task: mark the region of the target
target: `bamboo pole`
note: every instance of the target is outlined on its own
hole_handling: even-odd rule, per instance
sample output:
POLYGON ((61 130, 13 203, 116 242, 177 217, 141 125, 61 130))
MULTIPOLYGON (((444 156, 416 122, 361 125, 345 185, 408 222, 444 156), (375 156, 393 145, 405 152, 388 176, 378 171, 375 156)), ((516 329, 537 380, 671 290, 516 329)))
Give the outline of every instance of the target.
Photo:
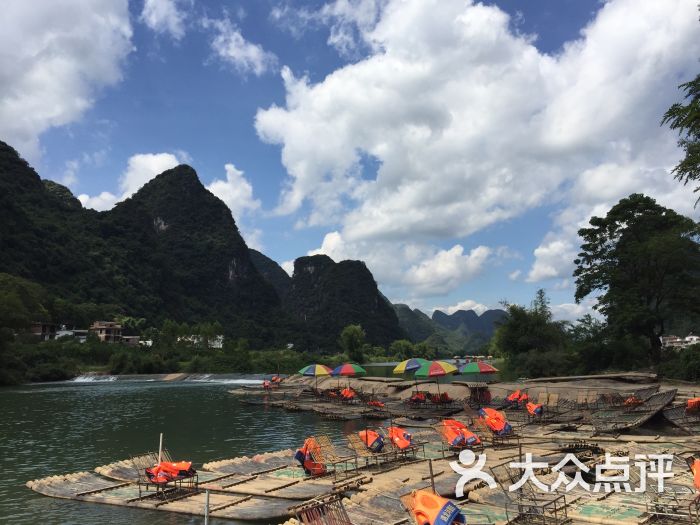
POLYGON ((163 440, 163 433, 160 433, 159 446, 158 461, 159 465, 162 461, 163 440))

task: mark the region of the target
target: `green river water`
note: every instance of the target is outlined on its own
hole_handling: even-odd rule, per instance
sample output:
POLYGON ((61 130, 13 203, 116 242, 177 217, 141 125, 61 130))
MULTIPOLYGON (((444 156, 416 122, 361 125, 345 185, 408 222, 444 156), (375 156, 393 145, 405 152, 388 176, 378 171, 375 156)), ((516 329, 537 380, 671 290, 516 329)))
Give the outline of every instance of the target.
POLYGON ((94 524, 99 523, 139 525, 203 524, 203 519, 168 513, 60 500, 38 495, 25 487, 26 481, 47 476, 87 470, 149 450, 157 450, 159 432, 165 432, 165 445, 177 458, 191 460, 198 466, 207 461, 299 446, 310 433, 323 432, 335 435, 352 430, 354 424, 323 420, 309 413, 291 413, 275 408, 244 405, 228 392, 233 384, 212 382, 177 382, 98 381, 32 385, 0 389, 0 464, 2 468, 0 483, 0 523, 25 524, 94 524))

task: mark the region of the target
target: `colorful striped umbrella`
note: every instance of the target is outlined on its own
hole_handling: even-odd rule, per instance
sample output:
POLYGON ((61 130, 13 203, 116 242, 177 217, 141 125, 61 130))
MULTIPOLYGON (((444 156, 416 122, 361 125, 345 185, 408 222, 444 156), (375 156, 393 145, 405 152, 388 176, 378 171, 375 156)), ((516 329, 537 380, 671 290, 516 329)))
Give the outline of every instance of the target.
POLYGON ((453 365, 444 361, 430 361, 415 371, 415 378, 421 377, 419 378, 435 377, 438 390, 438 395, 440 395, 439 382, 438 378, 447 375, 457 373, 457 368, 453 365))
POLYGON ((317 382, 319 376, 326 376, 331 375, 332 371, 329 367, 321 364, 311 364, 301 369, 298 373, 302 375, 311 377, 315 377, 316 388, 317 390, 317 382))
POLYGON ((460 368, 460 374, 474 374, 479 373, 486 374, 490 374, 498 372, 498 369, 489 364, 482 361, 474 361, 466 364, 460 368))
POLYGON ((403 361, 398 364, 393 370, 393 374, 403 374, 407 372, 411 372, 416 370, 429 363, 431 361, 421 358, 412 358, 403 361))
POLYGON ((367 370, 356 364, 350 363, 346 363, 339 366, 332 370, 331 375, 336 376, 348 376, 365 375, 367 370))
POLYGON ((415 371, 415 377, 425 378, 428 377, 439 377, 455 373, 457 372, 457 368, 453 365, 444 361, 430 361, 415 371))
MULTIPOLYGON (((359 375, 366 375, 366 370, 360 366, 356 364, 349 363, 345 363, 335 368, 332 372, 332 376, 337 376, 339 380, 337 385, 340 385, 340 376, 353 377, 359 375)), ((349 379, 348 381, 348 388, 349 386, 349 379)))

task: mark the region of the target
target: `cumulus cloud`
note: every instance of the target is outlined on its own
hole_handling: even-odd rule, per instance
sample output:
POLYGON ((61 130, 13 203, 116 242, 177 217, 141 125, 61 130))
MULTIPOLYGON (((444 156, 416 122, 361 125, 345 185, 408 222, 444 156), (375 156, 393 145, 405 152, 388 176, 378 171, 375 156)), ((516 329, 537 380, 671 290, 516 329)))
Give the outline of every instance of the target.
MULTIPOLYGON (((578 244, 575 231, 594 213, 603 213, 619 198, 633 191, 644 191, 681 210, 693 206, 694 195, 673 181, 668 169, 679 159, 674 134, 658 125, 661 113, 679 97, 676 85, 696 73, 700 42, 696 3, 692 0, 612 0, 605 2, 577 40, 567 43, 556 56, 539 52, 531 36, 515 33, 509 17, 496 6, 461 0, 390 0, 377 11, 376 21, 352 25, 355 36, 371 50, 366 58, 335 70, 317 83, 282 67, 286 98, 284 105, 258 110, 255 125, 261 140, 281 146, 281 158, 288 174, 276 211, 281 214, 300 214, 299 226, 325 226, 331 229, 319 251, 361 254, 381 283, 407 283, 421 266, 436 257, 434 245, 461 239, 544 204, 558 206, 550 232, 545 235, 525 279, 532 282, 569 276, 578 244), (395 262, 406 250, 421 254, 403 266, 395 262)), ((432 290, 449 289, 455 281, 444 280, 432 290)))
POLYGON ((574 322, 588 314, 600 319, 601 317, 597 311, 593 309, 595 302, 593 299, 587 299, 579 303, 564 303, 555 305, 551 305, 551 308, 553 319, 565 321, 574 322))
POLYGON ((460 245, 456 245, 448 250, 440 250, 431 257, 423 260, 418 264, 410 267, 405 274, 405 284, 411 287, 415 293, 422 295, 439 295, 447 293, 455 289, 460 285, 468 281, 481 272, 491 253, 490 248, 483 246, 479 246, 471 250, 468 254, 464 254, 464 248, 460 245))
POLYGON ((244 172, 237 169, 232 163, 225 164, 226 180, 216 179, 206 188, 222 200, 229 208, 232 212, 234 218, 238 219, 246 213, 252 211, 259 209, 261 204, 259 200, 253 197, 253 186, 244 176, 244 172))
POLYGON ((203 19, 201 23, 204 28, 212 31, 213 35, 210 44, 212 50, 219 59, 230 66, 243 75, 250 73, 259 76, 276 68, 277 56, 266 50, 260 45, 247 41, 243 36, 240 30, 229 18, 225 17, 221 19, 203 19))
POLYGON ((443 306, 434 308, 434 310, 439 310, 450 315, 460 310, 466 310, 464 311, 472 310, 480 315, 490 308, 487 306, 471 299, 468 299, 457 303, 456 305, 447 306, 443 306))
POLYGON ((101 211, 112 208, 116 203, 129 197, 139 190, 142 186, 159 174, 182 163, 181 159, 172 153, 145 153, 131 156, 127 162, 127 168, 119 177, 120 196, 107 191, 102 192, 97 196, 91 196, 84 194, 77 196, 83 206, 101 211))
POLYGON ((364 37, 376 24, 385 5, 387 0, 336 0, 323 5, 318 10, 313 10, 303 7, 295 7, 287 3, 276 6, 271 10, 270 17, 278 26, 288 31, 294 36, 298 38, 310 28, 316 29, 320 26, 325 26, 329 28, 328 44, 336 49, 341 56, 348 57, 356 57, 371 44, 364 37))
POLYGON ((39 4, 18 0, 8 0, 3 2, 0 20, 0 90, 0 137, 14 146, 26 158, 36 164, 40 153, 39 138, 46 130, 77 121, 94 103, 102 88, 116 84, 122 79, 122 65, 132 49, 132 30, 129 19, 127 0, 98 0, 88 3, 78 0, 56 0, 39 4))
POLYGON ((174 0, 145 0, 142 12, 139 19, 149 28, 159 34, 169 34, 174 40, 180 40, 185 34, 185 20, 187 16, 184 3, 190 3, 174 0))

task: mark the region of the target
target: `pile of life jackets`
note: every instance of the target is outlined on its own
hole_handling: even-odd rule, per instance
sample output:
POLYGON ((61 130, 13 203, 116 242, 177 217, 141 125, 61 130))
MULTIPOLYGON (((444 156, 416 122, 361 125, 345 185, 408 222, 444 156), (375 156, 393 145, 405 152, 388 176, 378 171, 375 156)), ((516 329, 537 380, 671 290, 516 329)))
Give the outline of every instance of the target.
POLYGON ((262 384, 262 387, 265 389, 271 389, 272 385, 270 381, 268 380, 264 380, 262 384))
POLYGON ((345 400, 349 401, 355 398, 356 394, 354 390, 348 387, 346 387, 341 391, 340 395, 343 400, 345 400))
POLYGON ((381 452, 384 446, 384 440, 382 436, 373 430, 366 429, 358 432, 359 436, 368 449, 376 453, 381 452))
POLYGON ((165 484, 169 482, 176 481, 192 477, 196 474, 196 470, 192 467, 192 463, 187 461, 173 462, 165 462, 161 461, 158 465, 145 469, 145 473, 150 482, 157 484, 165 484))
POLYGON ((489 429, 496 435, 507 435, 512 431, 512 427, 508 422, 504 414, 496 410, 489 408, 481 408, 479 412, 489 429))
POLYGON ((453 419, 446 419, 441 422, 442 427, 441 432, 449 444, 454 447, 471 446, 480 444, 481 442, 480 438, 461 422, 453 419))
POLYGON ((421 489, 413 492, 411 496, 412 501, 410 507, 410 511, 414 518, 416 523, 420 525, 445 525, 466 524, 466 520, 464 516, 457 505, 451 501, 425 489, 421 489))
POLYGON ((625 406, 632 407, 637 406, 643 404, 643 401, 638 398, 634 395, 632 395, 625 399, 624 404, 625 406))
POLYGON ((531 402, 527 402, 526 407, 526 408, 528 412, 531 416, 541 416, 543 412, 543 405, 541 404, 536 404, 531 402))
POLYGON ((416 393, 412 395, 409 401, 413 403, 424 403, 426 400, 426 396, 424 392, 416 392, 416 393))
POLYGON ((519 389, 513 392, 506 397, 506 401, 509 406, 516 406, 521 405, 525 406, 526 402, 528 402, 529 398, 527 393, 523 392, 519 389))
POLYGON ((441 393, 440 395, 432 394, 431 396, 431 400, 432 402, 437 404, 442 403, 450 403, 452 400, 447 393, 441 393))
POLYGON ((300 462, 306 474, 314 476, 324 474, 326 473, 326 465, 315 461, 313 455, 315 454, 318 456, 320 448, 315 438, 311 437, 305 440, 303 445, 295 454, 295 459, 300 462))
POLYGON ((385 405, 384 403, 377 400, 372 400, 367 402, 367 405, 379 408, 383 408, 385 405))
POLYGON ((686 412, 700 412, 700 397, 698 397, 694 398, 688 399, 686 407, 686 412))
POLYGON ((282 378, 280 376, 276 375, 271 378, 271 382, 274 384, 278 384, 282 382, 282 378))
POLYGON ((404 429, 400 427, 390 426, 387 430, 389 437, 394 446, 400 450, 404 450, 410 447, 413 443, 412 439, 412 435, 404 429))

